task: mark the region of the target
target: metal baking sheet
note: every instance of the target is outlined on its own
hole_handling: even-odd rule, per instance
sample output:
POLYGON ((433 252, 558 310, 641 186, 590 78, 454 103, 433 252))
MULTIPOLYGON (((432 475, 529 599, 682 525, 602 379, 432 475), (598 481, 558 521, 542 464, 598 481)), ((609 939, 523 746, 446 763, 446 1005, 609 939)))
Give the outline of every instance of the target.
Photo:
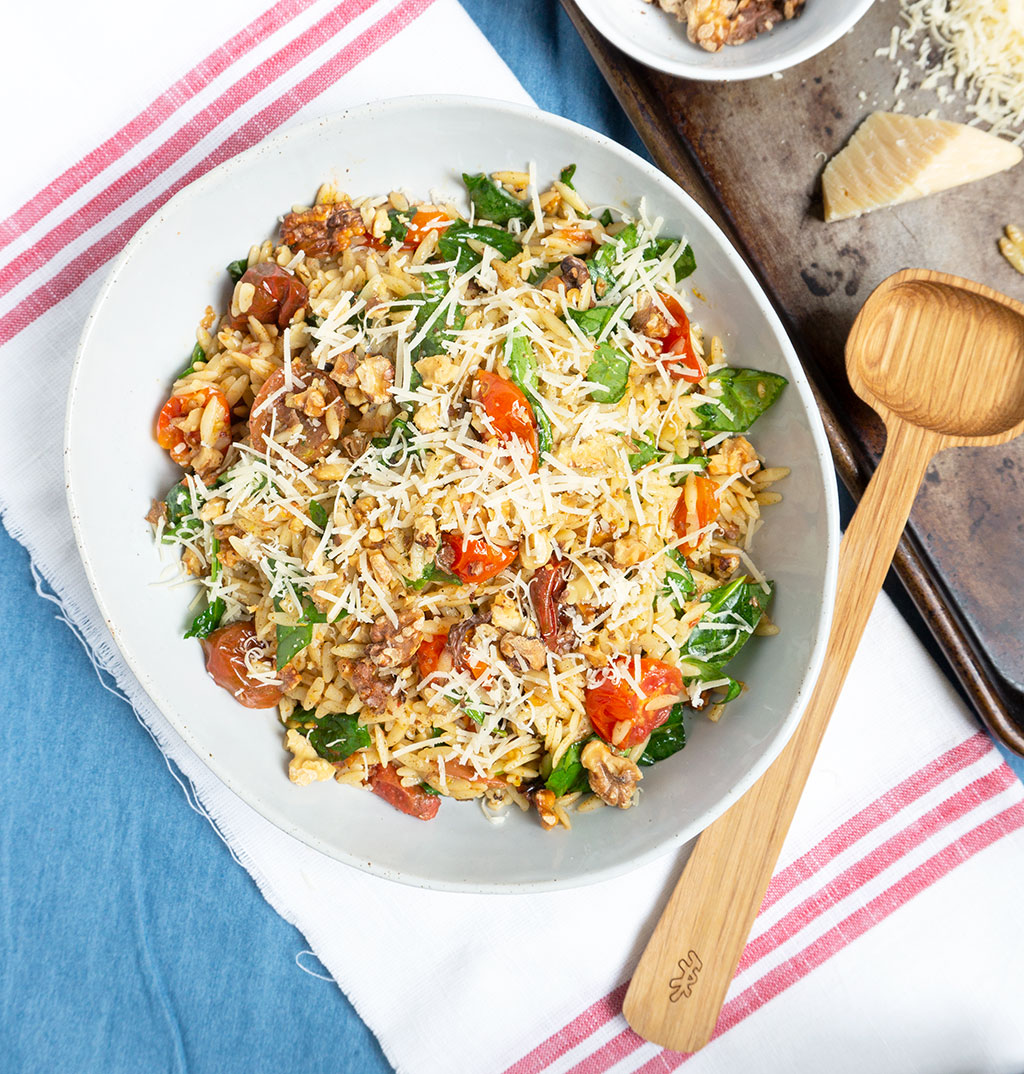
MULTIPOLYGON (((875 466, 886 434, 877 417, 850 391, 842 353, 852 320, 872 289, 888 275, 904 267, 926 267, 969 277, 1024 300, 1024 280, 999 254, 997 242, 1007 222, 1024 226, 1024 165, 989 179, 852 221, 824 223, 819 180, 824 166, 872 110, 896 108, 897 65, 885 54, 897 16, 897 4, 880 0, 851 32, 824 53, 777 77, 737 83, 687 82, 643 67, 606 41, 588 24, 572 0, 562 2, 656 162, 695 197, 728 232, 761 281, 785 323, 816 388, 838 471, 853 495, 858 497, 875 466)), ((1024 439, 1001 448, 947 450, 929 469, 895 562, 898 575, 935 636, 981 719, 1009 746, 1024 755, 1024 623, 1017 612, 1017 594, 1024 591, 1024 439)), ((898 107, 915 116, 937 110, 941 118, 968 121, 962 102, 944 103, 919 85, 928 68, 913 68, 910 53, 903 52, 911 75, 898 107)))

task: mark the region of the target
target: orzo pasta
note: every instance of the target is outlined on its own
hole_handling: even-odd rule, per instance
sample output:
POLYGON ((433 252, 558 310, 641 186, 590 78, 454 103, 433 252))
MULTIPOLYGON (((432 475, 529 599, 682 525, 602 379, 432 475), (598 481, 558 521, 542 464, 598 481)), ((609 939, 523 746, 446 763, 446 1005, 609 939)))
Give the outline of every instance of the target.
POLYGON ((750 543, 782 468, 765 468, 745 433, 786 384, 777 374, 727 366, 721 343, 690 321, 683 282, 695 268, 693 251, 639 205, 634 215, 584 202, 570 166, 543 191, 530 171, 467 176, 468 216, 443 199, 413 202, 400 192, 354 200, 322 187, 314 205, 284 215, 279 242, 266 241, 228 269, 236 280, 229 308, 220 319, 208 308, 192 358, 159 414, 156 437, 186 473, 149 515, 160 541, 178 547, 184 572, 201 583, 201 605, 186 636, 201 638, 210 675, 247 707, 278 707, 293 783, 332 780, 366 786, 408 814, 431 818, 442 796, 481 799, 485 811, 534 806, 544 827, 569 826, 567 805, 630 807, 644 766, 668 757, 685 744, 685 721, 699 711, 716 719, 743 687, 722 669, 753 633, 775 632, 764 613, 773 589, 750 559, 750 543))

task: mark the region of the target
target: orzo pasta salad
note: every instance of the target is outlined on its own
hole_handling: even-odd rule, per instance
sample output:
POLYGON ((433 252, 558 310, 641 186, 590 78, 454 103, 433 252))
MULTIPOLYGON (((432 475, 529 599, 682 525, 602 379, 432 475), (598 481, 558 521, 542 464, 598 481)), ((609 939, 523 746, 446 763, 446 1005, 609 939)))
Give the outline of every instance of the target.
POLYGON ((184 572, 202 585, 187 637, 200 639, 210 676, 246 707, 278 709, 293 783, 332 780, 367 787, 408 815, 430 819, 443 798, 476 799, 495 816, 510 804, 536 809, 542 827, 569 826, 568 808, 633 805, 644 769, 683 748, 690 718, 717 718, 744 687, 723 669, 754 633, 775 633, 766 613, 773 588, 749 556, 762 507, 780 498, 767 487, 788 471, 764 466, 746 433, 787 383, 777 374, 727 365, 722 345, 692 322, 685 280, 695 268, 694 251, 639 204, 631 214, 585 202, 569 166, 545 190, 531 169, 465 176, 469 214, 437 195, 415 201, 400 193, 354 199, 322 186, 313 205, 283 215, 278 242, 266 241, 227 268, 235 285, 227 312, 206 311, 188 367, 179 374, 157 420, 157 439, 185 473, 148 515, 160 542, 178 547, 184 572))

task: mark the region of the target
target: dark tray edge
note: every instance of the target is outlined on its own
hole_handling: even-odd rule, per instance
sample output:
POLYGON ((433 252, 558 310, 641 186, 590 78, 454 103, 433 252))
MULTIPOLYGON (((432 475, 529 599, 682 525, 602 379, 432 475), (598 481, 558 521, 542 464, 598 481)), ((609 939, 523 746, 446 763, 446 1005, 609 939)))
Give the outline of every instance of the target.
MULTIPOLYGON (((856 501, 860 498, 873 471, 873 463, 850 438, 837 416, 826 387, 817 382, 814 363, 808 361, 796 332, 771 285, 760 272, 728 211, 716 202, 701 164, 681 139, 667 136, 639 80, 623 76, 622 71, 641 67, 604 38, 585 19, 574 0, 560 1, 608 84, 659 168, 683 187, 713 219, 723 229, 758 280, 786 328, 807 375, 819 409, 839 477, 856 501)), ((1014 720, 997 687, 995 671, 976 638, 958 612, 945 587, 908 526, 892 561, 898 578, 943 652, 951 671, 987 729, 1007 747, 1024 757, 1024 729, 1014 720)))

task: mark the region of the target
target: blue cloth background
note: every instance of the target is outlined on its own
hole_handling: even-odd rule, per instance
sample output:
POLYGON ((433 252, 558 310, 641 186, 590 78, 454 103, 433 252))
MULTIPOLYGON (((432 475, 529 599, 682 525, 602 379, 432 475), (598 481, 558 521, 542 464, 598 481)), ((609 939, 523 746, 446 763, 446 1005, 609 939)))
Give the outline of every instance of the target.
MULTIPOLYGON (((0 530, 0 697, 2 701, 0 773, 3 807, 0 824, 0 1071, 96 1074, 179 1072, 326 1071, 377 1074, 391 1070, 378 1045, 334 984, 301 971, 295 960, 305 947, 303 936, 274 913, 203 817, 191 808, 156 747, 127 705, 102 687, 83 648, 34 588, 25 551, 0 530)), ((541 106, 598 129, 643 154, 643 148, 564 14, 554 0, 520 0, 512 18, 508 2, 464 0, 465 7, 541 106)), ((308 953, 300 961, 319 973, 323 969, 308 953)), ((360 926, 339 913, 339 930, 360 926)))

